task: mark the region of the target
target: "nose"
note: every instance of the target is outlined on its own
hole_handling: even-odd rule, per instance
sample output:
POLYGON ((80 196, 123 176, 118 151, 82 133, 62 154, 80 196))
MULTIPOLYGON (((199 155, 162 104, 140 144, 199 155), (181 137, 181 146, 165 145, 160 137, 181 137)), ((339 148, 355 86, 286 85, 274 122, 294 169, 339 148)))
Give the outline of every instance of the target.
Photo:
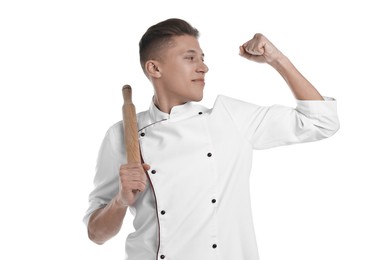
POLYGON ((204 74, 208 72, 209 70, 208 66, 203 62, 201 62, 198 67, 197 70, 197 72, 201 73, 205 73, 204 74))

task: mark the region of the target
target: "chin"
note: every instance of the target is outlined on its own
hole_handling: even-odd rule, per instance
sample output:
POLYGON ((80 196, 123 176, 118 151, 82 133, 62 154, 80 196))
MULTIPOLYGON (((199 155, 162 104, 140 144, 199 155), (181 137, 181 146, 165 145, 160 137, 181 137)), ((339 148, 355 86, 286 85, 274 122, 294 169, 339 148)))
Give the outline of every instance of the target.
POLYGON ((201 101, 203 98, 203 92, 202 94, 197 96, 192 99, 192 101, 197 102, 201 101))

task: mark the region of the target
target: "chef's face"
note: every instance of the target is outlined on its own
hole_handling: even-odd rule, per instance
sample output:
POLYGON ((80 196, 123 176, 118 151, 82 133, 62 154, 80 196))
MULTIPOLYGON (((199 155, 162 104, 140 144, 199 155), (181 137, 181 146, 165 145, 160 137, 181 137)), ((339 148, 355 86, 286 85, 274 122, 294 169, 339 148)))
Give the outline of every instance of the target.
POLYGON ((172 42, 165 49, 159 64, 160 78, 161 88, 165 95, 167 97, 173 102, 177 104, 182 104, 191 101, 200 101, 203 97, 203 91, 205 84, 205 75, 208 71, 208 67, 204 64, 204 55, 201 49, 197 38, 187 35, 177 36, 172 38, 172 42))

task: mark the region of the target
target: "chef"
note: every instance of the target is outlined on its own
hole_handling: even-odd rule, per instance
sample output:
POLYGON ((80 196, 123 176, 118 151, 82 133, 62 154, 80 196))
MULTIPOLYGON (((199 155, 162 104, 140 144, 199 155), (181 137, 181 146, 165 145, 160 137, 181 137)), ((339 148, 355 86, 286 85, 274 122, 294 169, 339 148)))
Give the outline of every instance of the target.
POLYGON ((204 62, 204 54, 198 42, 198 31, 185 21, 178 19, 168 19, 150 27, 140 40, 140 56, 141 66, 154 88, 154 94, 149 110, 137 114, 140 146, 143 163, 127 163, 122 122, 118 122, 108 129, 99 151, 94 182, 95 186, 89 197, 90 205, 84 218, 90 239, 100 245, 117 234, 122 227, 123 220, 128 210, 134 215, 134 232, 128 235, 126 242, 126 259, 131 260, 259 260, 251 211, 249 182, 253 150, 266 149, 278 146, 315 141, 332 136, 339 128, 335 99, 321 96, 311 83, 303 77, 286 56, 280 51, 262 34, 255 34, 253 38, 240 46, 240 56, 256 62, 269 64, 283 77, 296 99, 297 104, 295 108, 277 105, 265 107, 253 104, 222 95, 218 96, 211 110, 196 103, 202 99, 208 68, 204 62))

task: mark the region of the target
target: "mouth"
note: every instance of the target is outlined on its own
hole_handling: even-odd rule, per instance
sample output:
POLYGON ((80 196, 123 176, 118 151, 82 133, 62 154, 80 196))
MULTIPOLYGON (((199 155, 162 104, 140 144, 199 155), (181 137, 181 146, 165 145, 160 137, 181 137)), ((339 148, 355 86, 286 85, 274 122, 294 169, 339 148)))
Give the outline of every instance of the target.
POLYGON ((200 78, 192 80, 192 82, 198 83, 205 84, 205 79, 203 78, 200 78))

